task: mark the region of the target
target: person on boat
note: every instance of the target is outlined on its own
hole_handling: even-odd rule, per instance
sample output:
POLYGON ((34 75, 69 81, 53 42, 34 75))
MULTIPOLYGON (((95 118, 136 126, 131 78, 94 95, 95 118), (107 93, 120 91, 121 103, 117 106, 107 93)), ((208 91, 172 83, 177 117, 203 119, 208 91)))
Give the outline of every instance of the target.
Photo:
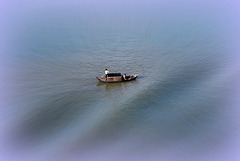
POLYGON ((107 75, 110 71, 111 70, 105 69, 105 75, 107 75))
POLYGON ((130 78, 130 75, 126 75, 126 72, 123 76, 123 79, 126 80, 130 78))
POLYGON ((110 71, 111 70, 105 69, 105 76, 104 74, 105 80, 107 79, 107 75, 110 71))

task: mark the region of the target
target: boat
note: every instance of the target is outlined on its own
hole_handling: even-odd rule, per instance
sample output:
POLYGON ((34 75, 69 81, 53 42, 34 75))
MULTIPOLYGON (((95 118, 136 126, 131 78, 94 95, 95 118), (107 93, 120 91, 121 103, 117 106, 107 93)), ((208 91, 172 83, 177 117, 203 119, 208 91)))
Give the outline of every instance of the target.
POLYGON ((135 80, 139 75, 139 74, 130 75, 128 76, 124 79, 123 75, 120 73, 109 73, 106 75, 104 75, 100 77, 95 77, 101 82, 112 83, 119 82, 123 82, 135 80))

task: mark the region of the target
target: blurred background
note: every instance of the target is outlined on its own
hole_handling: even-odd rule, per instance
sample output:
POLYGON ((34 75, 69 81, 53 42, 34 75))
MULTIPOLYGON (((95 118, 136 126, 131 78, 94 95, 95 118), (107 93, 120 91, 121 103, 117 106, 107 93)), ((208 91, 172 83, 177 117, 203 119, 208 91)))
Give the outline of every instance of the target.
POLYGON ((0 1, 0 107, 0 157, 4 160, 34 161, 51 160, 96 160, 100 161, 125 160, 130 161, 139 160, 186 161, 190 160, 223 161, 227 160, 236 161, 240 159, 238 152, 240 146, 239 121, 239 87, 240 15, 240 3, 234 0, 202 1, 150 0, 146 1, 108 0, 74 1, 44 1, 35 2, 28 0, 16 1, 0 1), (103 75, 106 68, 113 72, 117 72, 140 75, 136 81, 109 84, 99 83, 96 77, 103 75))

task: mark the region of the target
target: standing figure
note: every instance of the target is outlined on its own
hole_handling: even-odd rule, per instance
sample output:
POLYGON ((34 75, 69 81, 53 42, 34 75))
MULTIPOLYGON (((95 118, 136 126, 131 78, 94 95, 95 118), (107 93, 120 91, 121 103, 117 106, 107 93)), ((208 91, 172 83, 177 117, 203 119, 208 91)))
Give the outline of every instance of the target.
POLYGON ((105 69, 105 82, 107 79, 107 75, 110 71, 111 70, 105 69))
POLYGON ((105 75, 107 75, 110 71, 111 70, 105 69, 105 75))

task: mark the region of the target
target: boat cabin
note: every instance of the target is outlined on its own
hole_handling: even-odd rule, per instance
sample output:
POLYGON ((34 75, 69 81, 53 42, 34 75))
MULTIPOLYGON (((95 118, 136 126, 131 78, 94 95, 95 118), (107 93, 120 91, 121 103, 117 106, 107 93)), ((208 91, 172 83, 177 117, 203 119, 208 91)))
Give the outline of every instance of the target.
POLYGON ((118 82, 122 81, 122 77, 121 73, 108 73, 106 76, 106 81, 109 82, 118 82))

